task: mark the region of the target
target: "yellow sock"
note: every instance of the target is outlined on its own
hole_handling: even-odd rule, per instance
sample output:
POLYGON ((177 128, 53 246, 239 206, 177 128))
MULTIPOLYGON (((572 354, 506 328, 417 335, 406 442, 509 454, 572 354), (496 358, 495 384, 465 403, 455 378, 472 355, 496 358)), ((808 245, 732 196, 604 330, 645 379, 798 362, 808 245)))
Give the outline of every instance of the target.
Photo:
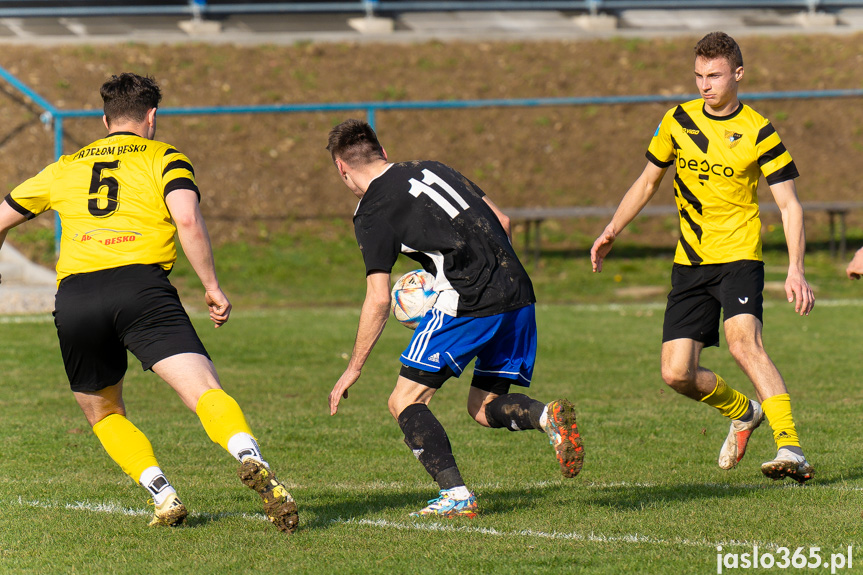
POLYGON ((196 407, 196 413, 200 419, 207 434, 211 440, 230 452, 228 441, 238 433, 244 433, 254 437, 241 409, 235 400, 221 389, 210 389, 200 397, 196 407))
POLYGON ((716 373, 717 383, 715 389, 708 395, 704 397, 701 401, 719 410, 722 415, 731 419, 738 419, 744 416, 750 405, 749 399, 743 394, 727 385, 725 381, 716 373))
POLYGON ((793 420, 791 410, 790 397, 788 393, 781 394, 765 399, 762 403, 762 409, 772 428, 777 448, 788 446, 800 447, 799 440, 793 420))
POLYGON ((113 414, 97 422, 93 427, 94 433, 100 441, 108 454, 135 483, 139 483, 142 472, 149 467, 158 467, 158 463, 155 457, 151 444, 145 435, 124 416, 117 414, 113 414))

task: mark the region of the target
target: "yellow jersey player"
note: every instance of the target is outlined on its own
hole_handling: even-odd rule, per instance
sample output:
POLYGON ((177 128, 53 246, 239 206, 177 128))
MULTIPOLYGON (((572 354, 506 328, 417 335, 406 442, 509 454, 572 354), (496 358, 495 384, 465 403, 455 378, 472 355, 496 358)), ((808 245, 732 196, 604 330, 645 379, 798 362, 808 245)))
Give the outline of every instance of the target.
POLYGON ((296 503, 282 484, 273 475, 237 402, 222 390, 216 370, 167 277, 176 259, 175 231, 192 266, 205 289, 205 300, 216 328, 227 322, 232 308, 217 279, 210 240, 199 207, 200 195, 191 161, 174 147, 155 140, 157 107, 161 99, 161 90, 152 78, 126 73, 111 78, 101 86, 107 136, 46 167, 42 172, 14 189, 0 204, 0 246, 8 230, 52 208, 60 215, 62 229, 54 316, 63 360, 73 394, 108 455, 136 482, 148 491, 156 508, 150 525, 180 525, 188 513, 161 469, 148 439, 126 416, 122 390, 129 349, 147 370, 152 370, 175 390, 187 407, 197 414, 208 436, 240 461, 240 479, 262 496, 266 516, 284 532, 294 532, 298 519, 296 503))
POLYGON ((762 339, 764 270, 757 191, 758 178, 763 174, 781 212, 789 254, 789 267, 784 291, 798 314, 808 315, 814 304, 814 295, 804 276, 805 240, 802 209, 795 189, 797 169, 771 123, 738 99, 738 85, 744 74, 742 54, 736 42, 724 32, 711 32, 695 46, 695 79, 701 98, 679 105, 665 114, 647 150, 648 165, 623 198, 611 221, 590 250, 593 270, 599 273, 616 237, 653 197, 668 167, 675 167, 674 192, 680 219, 681 236, 677 246, 664 322, 661 367, 663 380, 677 392, 710 405, 731 420, 730 431, 720 451, 719 467, 733 469, 744 455, 749 437, 766 416, 773 430, 777 456, 760 467, 764 475, 775 480, 790 477, 802 484, 813 476, 813 468, 803 454, 792 417, 789 395, 783 378, 764 349, 762 339), (702 348, 719 344, 720 311, 729 351, 755 387, 759 401, 750 399, 724 382, 722 377, 698 364, 702 348))

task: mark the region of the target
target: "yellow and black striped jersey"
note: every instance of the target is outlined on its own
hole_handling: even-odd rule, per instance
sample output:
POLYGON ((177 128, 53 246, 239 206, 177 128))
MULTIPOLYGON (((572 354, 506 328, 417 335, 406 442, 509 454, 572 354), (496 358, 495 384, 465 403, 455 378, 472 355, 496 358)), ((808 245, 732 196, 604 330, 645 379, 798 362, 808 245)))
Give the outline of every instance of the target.
POLYGON ((199 194, 193 168, 187 157, 168 144, 144 138, 132 133, 122 132, 108 135, 73 154, 64 156, 13 190, 6 198, 7 203, 24 216, 32 218, 50 209, 56 210, 60 217, 62 228, 60 255, 57 265, 58 282, 68 275, 85 273, 133 264, 157 264, 169 270, 177 258, 174 237, 176 229, 165 201, 166 194, 178 189, 190 189, 199 194))
POLYGON ((761 260, 761 227, 757 191, 758 179, 762 173, 770 186, 799 176, 796 166, 770 122, 751 108, 741 103, 736 112, 724 117, 714 116, 705 111, 703 100, 698 99, 680 105, 665 114, 651 141, 646 155, 649 161, 662 168, 677 166, 674 181, 675 198, 680 218, 681 235, 675 254, 675 263, 690 265, 723 263, 740 260, 761 260))

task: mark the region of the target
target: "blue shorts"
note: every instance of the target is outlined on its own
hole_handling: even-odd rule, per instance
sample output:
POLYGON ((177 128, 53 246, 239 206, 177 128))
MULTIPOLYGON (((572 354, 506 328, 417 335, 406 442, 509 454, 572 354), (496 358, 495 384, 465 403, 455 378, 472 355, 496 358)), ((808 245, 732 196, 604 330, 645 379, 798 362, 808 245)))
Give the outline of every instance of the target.
POLYGON ((433 309, 422 318, 407 349, 401 354, 401 361, 405 365, 426 371, 437 372, 448 364, 458 377, 475 357, 474 375, 508 379, 521 386, 529 387, 536 358, 537 334, 534 304, 515 310, 487 317, 453 317, 433 309))

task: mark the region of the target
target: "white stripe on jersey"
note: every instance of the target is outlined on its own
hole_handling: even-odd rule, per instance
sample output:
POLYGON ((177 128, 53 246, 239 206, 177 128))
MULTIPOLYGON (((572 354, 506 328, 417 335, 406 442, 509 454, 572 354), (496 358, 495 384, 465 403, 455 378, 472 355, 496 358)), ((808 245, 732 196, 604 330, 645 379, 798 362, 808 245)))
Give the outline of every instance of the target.
POLYGON ((433 290, 438 293, 438 297, 434 305, 434 309, 438 309, 444 313, 453 317, 457 317, 459 299, 459 295, 443 272, 445 263, 443 254, 439 251, 425 252, 421 252, 402 243, 400 253, 423 253, 433 261, 436 270, 436 274, 433 286, 433 290))
POLYGON ((442 325, 444 314, 436 309, 431 309, 433 316, 432 320, 428 322, 422 332, 421 332, 413 338, 407 357, 410 361, 420 362, 426 351, 432 333, 442 325))

